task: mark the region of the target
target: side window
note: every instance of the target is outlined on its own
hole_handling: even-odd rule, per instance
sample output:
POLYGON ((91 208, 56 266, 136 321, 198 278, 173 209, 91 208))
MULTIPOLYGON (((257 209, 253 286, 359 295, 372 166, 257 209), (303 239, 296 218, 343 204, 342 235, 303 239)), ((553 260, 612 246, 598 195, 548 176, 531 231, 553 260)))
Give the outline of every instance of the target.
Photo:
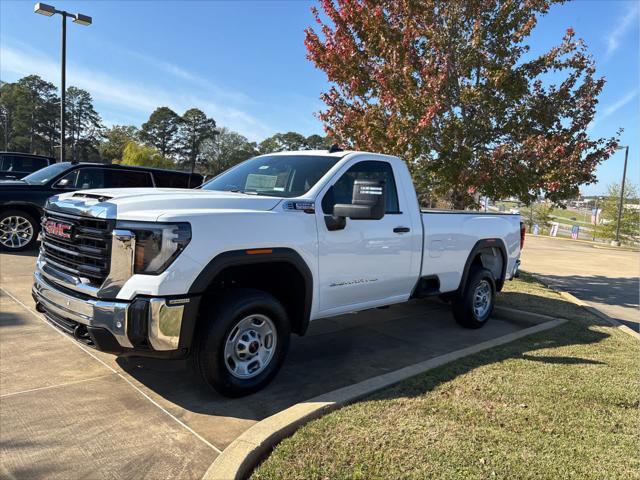
POLYGON ((65 188, 72 189, 76 188, 76 183, 77 177, 79 170, 75 169, 65 175, 61 178, 55 183, 54 187, 61 188, 65 188))
POLYGON ((386 188, 386 214, 400 213, 399 205, 396 186, 392 168, 388 162, 380 161, 364 161, 355 164, 346 172, 340 178, 327 192, 323 198, 322 203, 322 209, 325 214, 332 214, 334 205, 337 204, 349 204, 352 200, 353 185, 355 180, 384 180, 386 188))
POLYGON ((78 174, 75 186, 79 189, 89 189, 104 188, 104 169, 98 168, 80 168, 78 174))
POLYGON ((4 156, 0 156, 0 171, 11 171, 12 167, 12 158, 11 156, 3 155, 4 156))
POLYGON ((105 172, 105 180, 104 185, 108 188, 120 188, 143 187, 153 187, 151 176, 148 172, 140 172, 128 170, 108 169, 105 172))

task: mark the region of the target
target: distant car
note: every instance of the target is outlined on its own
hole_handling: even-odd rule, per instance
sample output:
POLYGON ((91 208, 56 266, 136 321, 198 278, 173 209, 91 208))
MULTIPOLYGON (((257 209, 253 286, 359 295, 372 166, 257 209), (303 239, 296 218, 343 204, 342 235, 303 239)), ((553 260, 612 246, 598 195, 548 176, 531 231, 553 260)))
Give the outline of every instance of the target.
POLYGON ((0 152, 0 179, 7 179, 11 180, 20 179, 55 162, 55 158, 17 152, 0 152))
POLYGON ((199 174, 132 166, 61 162, 52 164, 26 176, 20 180, 0 180, 0 250, 9 251, 19 251, 34 247, 40 227, 40 218, 45 202, 50 196, 80 189, 145 187, 168 188, 194 188, 202 184, 203 176, 199 174))

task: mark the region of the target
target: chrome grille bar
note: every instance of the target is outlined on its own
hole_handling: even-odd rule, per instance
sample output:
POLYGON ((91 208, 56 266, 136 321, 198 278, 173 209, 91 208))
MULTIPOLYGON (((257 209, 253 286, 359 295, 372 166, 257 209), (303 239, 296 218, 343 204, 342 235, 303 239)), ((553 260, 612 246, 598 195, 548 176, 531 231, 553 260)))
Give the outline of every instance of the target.
POLYGON ((109 275, 111 263, 111 249, 113 222, 108 220, 66 214, 45 210, 43 221, 43 227, 50 221, 63 223, 70 226, 70 238, 64 238, 47 232, 46 228, 43 228, 41 250, 43 258, 52 269, 76 276, 80 278, 89 285, 99 287, 103 284, 109 275))

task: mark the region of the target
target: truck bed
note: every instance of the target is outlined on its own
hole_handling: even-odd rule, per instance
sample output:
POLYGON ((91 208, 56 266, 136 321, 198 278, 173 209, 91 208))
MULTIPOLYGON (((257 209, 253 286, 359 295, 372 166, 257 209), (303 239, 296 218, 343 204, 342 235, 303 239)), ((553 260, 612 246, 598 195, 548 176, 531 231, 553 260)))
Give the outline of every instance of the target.
POLYGON ((438 277, 440 292, 448 292, 458 289, 468 259, 476 246, 483 245, 486 251, 495 256, 495 270, 502 270, 503 264, 506 260, 506 279, 510 278, 520 252, 520 215, 505 213, 421 209, 421 213, 424 235, 421 277, 438 277))

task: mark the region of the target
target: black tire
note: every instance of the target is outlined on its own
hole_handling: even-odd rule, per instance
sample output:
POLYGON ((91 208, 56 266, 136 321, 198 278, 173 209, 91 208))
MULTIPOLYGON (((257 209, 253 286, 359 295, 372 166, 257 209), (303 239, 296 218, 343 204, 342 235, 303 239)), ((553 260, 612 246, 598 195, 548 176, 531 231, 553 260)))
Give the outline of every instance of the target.
POLYGON ((495 280, 490 270, 479 267, 473 267, 470 272, 464 290, 460 296, 452 302, 452 309, 454 317, 459 324, 466 328, 478 329, 484 326, 491 315, 494 307, 496 291, 495 280), (481 297, 482 290, 487 291, 488 287, 488 303, 477 309, 474 306, 474 302, 477 292, 481 297))
POLYGON ((0 213, 0 251, 17 252, 34 248, 36 244, 38 233, 40 229, 40 224, 31 214, 19 209, 6 210, 0 213), (28 222, 32 233, 30 238, 27 243, 21 244, 15 243, 21 240, 8 232, 7 227, 10 227, 15 222, 10 222, 9 218, 17 218, 22 220, 28 222), (12 246, 12 242, 17 245, 12 246))
MULTIPOLYGON (((283 306, 271 295, 263 291, 251 289, 232 289, 220 293, 203 307, 199 321, 199 327, 194 340, 195 349, 193 358, 196 368, 206 384, 222 395, 230 397, 241 397, 255 392, 266 386, 277 374, 287 354, 291 332, 289 319, 283 306), (228 338, 240 321, 253 315, 259 315, 268 318, 275 328, 275 342, 270 359, 259 373, 250 378, 239 378, 231 373, 230 369, 234 362, 225 358, 225 347, 228 338)), ((261 338, 258 346, 263 347, 261 338)))

